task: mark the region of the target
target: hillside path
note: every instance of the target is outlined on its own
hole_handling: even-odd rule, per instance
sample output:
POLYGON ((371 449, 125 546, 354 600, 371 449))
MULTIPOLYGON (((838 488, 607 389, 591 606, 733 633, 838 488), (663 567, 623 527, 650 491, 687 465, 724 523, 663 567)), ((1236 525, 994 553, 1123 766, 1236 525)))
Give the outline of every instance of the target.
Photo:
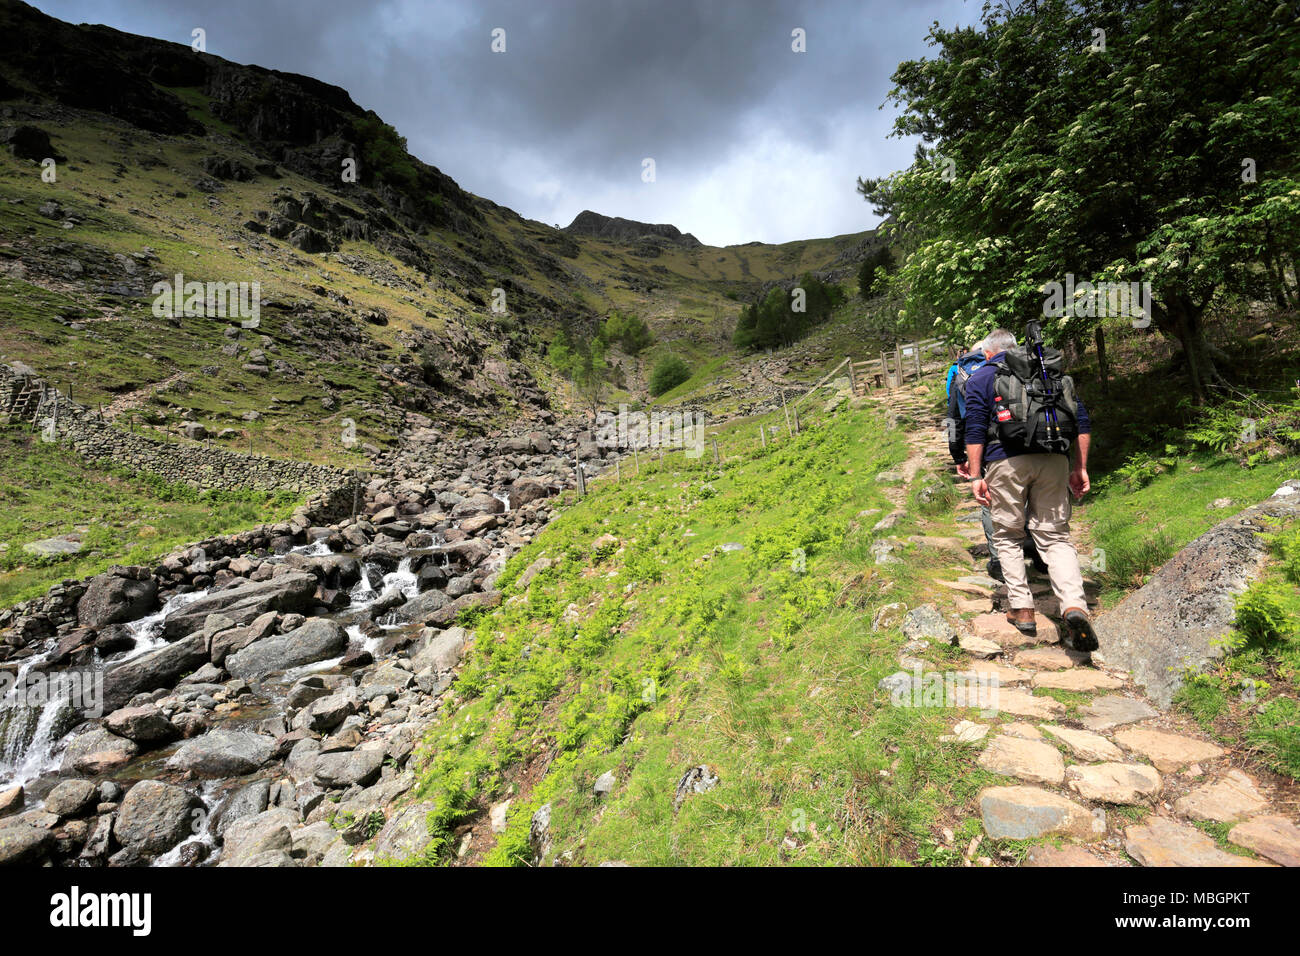
MULTIPOLYGON (((941 741, 979 748, 978 765, 1006 781, 981 791, 976 809, 985 831, 962 850, 965 865, 993 865, 994 860, 980 849, 985 840, 1044 840, 1029 850, 1023 866, 1300 866, 1300 829, 1295 823, 1300 798, 1295 784, 1255 768, 1244 747, 1228 747, 1212 741, 1186 716, 1158 710, 1124 671, 1107 667, 1101 652, 1088 656, 1065 648, 1053 618, 1058 610, 1047 579, 1031 571, 1031 584, 1037 597, 1038 635, 1028 639, 1005 620, 1005 587, 971 567, 985 548, 976 506, 965 483, 955 510, 959 539, 947 533, 911 536, 910 544, 942 549, 954 557, 952 576, 934 578, 931 598, 946 620, 958 624, 956 639, 968 664, 962 675, 990 683, 981 709, 967 708, 941 741)), ((924 386, 888 392, 890 419, 908 430, 908 461, 900 468, 904 481, 887 491, 899 511, 919 474, 954 472, 939 418, 924 386)), ((899 663, 914 675, 919 641, 911 641, 899 663)), ((922 523, 950 526, 953 514, 922 523)), ((1090 604, 1095 603, 1096 585, 1086 581, 1090 604)))

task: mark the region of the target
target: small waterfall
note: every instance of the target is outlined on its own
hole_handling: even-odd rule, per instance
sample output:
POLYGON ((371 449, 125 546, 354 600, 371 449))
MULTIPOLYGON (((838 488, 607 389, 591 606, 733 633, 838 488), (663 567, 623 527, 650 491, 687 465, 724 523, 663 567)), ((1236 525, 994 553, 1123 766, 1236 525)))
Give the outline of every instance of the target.
POLYGON ((502 502, 506 513, 509 513, 511 509, 510 502, 510 497, 509 493, 494 493, 491 494, 495 499, 502 502))
POLYGON ((66 697, 54 694, 39 704, 24 702, 18 689, 26 685, 19 683, 0 704, 0 788, 6 789, 15 785, 25 784, 57 766, 55 756, 61 738, 80 721, 80 716, 66 697))
POLYGON ((381 593, 391 590, 397 590, 409 600, 419 594, 419 586, 418 577, 411 569, 412 559, 405 556, 400 562, 396 570, 384 576, 382 583, 381 593))

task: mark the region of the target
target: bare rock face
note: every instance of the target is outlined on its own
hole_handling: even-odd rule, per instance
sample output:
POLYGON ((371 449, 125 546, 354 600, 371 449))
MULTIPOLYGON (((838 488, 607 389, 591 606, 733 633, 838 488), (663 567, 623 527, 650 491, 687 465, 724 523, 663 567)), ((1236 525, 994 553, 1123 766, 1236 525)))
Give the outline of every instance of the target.
POLYGON ((1267 518, 1291 518, 1300 515, 1300 480, 1290 480, 1264 502, 1244 510, 1206 532, 1167 562, 1148 583, 1098 620, 1096 626, 1101 650, 1109 666, 1129 670, 1158 706, 1167 708, 1181 683, 1184 666, 1198 666, 1222 655, 1214 642, 1228 631, 1235 615, 1234 600, 1260 572, 1268 549, 1259 534, 1268 530, 1267 518))

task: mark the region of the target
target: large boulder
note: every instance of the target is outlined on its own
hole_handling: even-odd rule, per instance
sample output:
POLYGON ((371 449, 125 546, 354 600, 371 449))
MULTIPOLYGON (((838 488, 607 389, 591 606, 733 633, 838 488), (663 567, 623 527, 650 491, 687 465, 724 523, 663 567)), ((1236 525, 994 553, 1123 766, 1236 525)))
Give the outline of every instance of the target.
POLYGON ((411 659, 411 665, 414 672, 418 674, 428 671, 437 672, 453 669, 460 661, 468 635, 465 629, 460 627, 454 627, 441 631, 429 631, 423 641, 423 647, 411 659))
POLYGON ((103 775, 119 768, 137 754, 139 748, 134 742, 118 736, 102 728, 95 728, 73 738, 66 747, 61 767, 64 774, 83 774, 91 776, 103 775))
POLYGON ((137 707, 122 708, 111 713, 105 721, 109 730, 118 735, 145 746, 158 745, 174 739, 180 735, 177 729, 155 704, 147 704, 137 707))
POLYGON ((295 862, 290 855, 293 848, 291 832, 299 826, 298 815, 287 808, 276 807, 233 821, 224 832, 222 852, 218 867, 283 865, 292 866, 295 862))
POLYGON ((82 627, 97 628, 112 624, 131 621, 156 609, 158 592, 157 583, 150 577, 144 576, 142 580, 109 572, 93 578, 77 606, 78 621, 82 627))
POLYGON ((328 659, 342 654, 348 645, 347 633, 338 623, 322 618, 311 618, 293 630, 257 641, 229 656, 224 663, 232 677, 247 679, 260 677, 266 674, 328 659))
POLYGON ((490 494, 482 493, 473 495, 458 502, 453 508, 451 514, 451 518, 460 518, 483 514, 498 514, 504 511, 505 507, 501 501, 490 494))
POLYGON ((393 815, 379 832, 375 845, 375 859, 381 861, 403 861, 419 857, 432 840, 428 827, 428 816, 437 808, 432 802, 421 802, 409 805, 393 815))
POLYGON ((261 582, 249 581, 211 593, 171 613, 164 621, 164 636, 170 640, 200 630, 209 614, 222 614, 238 626, 247 624, 266 612, 299 613, 306 611, 312 604, 319 583, 314 574, 301 571, 292 571, 261 582))
POLYGON ((1235 616, 1235 599, 1258 575, 1267 557, 1267 546, 1260 535, 1271 530, 1269 521, 1288 520, 1300 516, 1300 480, 1290 480, 1264 502, 1244 510, 1207 531, 1167 562, 1142 588, 1127 597, 1113 610, 1099 617, 1096 624, 1100 648, 1108 665, 1130 671, 1157 705, 1166 709, 1182 682, 1185 667, 1198 667, 1222 655, 1219 641, 1230 629, 1235 616))
POLYGON ((167 767, 204 777, 238 776, 254 772, 271 760, 275 752, 275 739, 268 736, 245 731, 215 730, 187 741, 167 760, 167 767))
POLYGON ((135 694, 171 687, 185 674, 198 668, 209 660, 203 633, 197 633, 176 642, 107 668, 104 673, 104 708, 110 712, 122 708, 135 694))
POLYGON ((182 788, 156 780, 146 780, 138 783, 128 791, 117 813, 113 826, 113 835, 122 846, 133 849, 144 855, 154 856, 164 852, 198 832, 202 821, 203 805, 200 799, 182 788))
POLYGON ((54 843, 53 833, 49 830, 32 826, 23 822, 12 822, 0 827, 0 866, 34 864, 43 859, 54 843))
POLYGON ((521 478, 512 484, 509 491, 509 498, 512 509, 517 509, 536 500, 548 497, 552 494, 551 489, 541 480, 533 478, 521 478))
POLYGON ((397 623, 423 623, 426 619, 449 603, 451 599, 443 592, 438 590, 428 590, 408 600, 393 611, 393 620, 397 623))
POLYGON ((379 776, 385 756, 384 750, 375 748, 323 753, 317 758, 313 771, 313 779, 316 784, 328 788, 346 788, 356 785, 365 786, 375 781, 379 776))

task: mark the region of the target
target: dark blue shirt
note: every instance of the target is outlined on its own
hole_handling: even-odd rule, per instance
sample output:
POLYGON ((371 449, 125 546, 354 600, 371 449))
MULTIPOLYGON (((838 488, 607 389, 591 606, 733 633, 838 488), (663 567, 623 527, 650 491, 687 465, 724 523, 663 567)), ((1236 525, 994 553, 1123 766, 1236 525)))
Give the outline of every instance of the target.
MULTIPOLYGON (((983 462, 1004 460, 1010 456, 1000 443, 987 444, 989 417, 994 403, 996 370, 995 363, 1005 353, 998 353, 988 357, 989 364, 981 367, 973 373, 967 383, 965 397, 966 405, 965 433, 967 442, 971 444, 985 443, 983 462)), ((1080 435, 1091 432, 1090 420, 1082 400, 1076 400, 1077 427, 1080 435)))

